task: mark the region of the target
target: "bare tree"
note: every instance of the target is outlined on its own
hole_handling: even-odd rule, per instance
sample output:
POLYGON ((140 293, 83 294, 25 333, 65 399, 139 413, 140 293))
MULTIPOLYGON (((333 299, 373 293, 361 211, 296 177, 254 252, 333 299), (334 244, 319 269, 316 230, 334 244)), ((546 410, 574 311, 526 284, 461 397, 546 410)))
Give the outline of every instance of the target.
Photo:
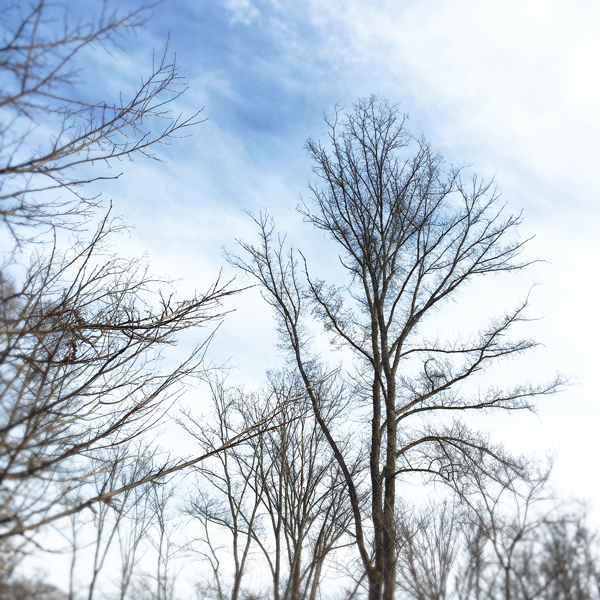
POLYGON ((493 597, 500 597, 504 600, 512 600, 522 598, 524 579, 520 572, 523 562, 525 548, 531 545, 533 539, 540 535, 540 529, 548 518, 548 513, 535 509, 549 499, 544 494, 550 470, 525 478, 518 478, 510 475, 499 482, 493 480, 475 471, 471 479, 474 489, 472 494, 462 496, 471 508, 467 513, 468 523, 477 541, 470 546, 466 581, 477 581, 477 586, 480 590, 487 585, 489 594, 493 592, 493 597))
MULTIPOLYGON (((271 373, 268 391, 251 395, 238 389, 226 389, 221 382, 213 382, 216 422, 211 430, 204 425, 197 436, 204 445, 221 445, 233 430, 257 421, 276 406, 283 406, 271 427, 261 435, 216 456, 213 464, 204 463, 196 468, 207 486, 190 502, 188 512, 201 523, 203 555, 211 567, 212 578, 204 587, 206 595, 211 592, 219 600, 239 598, 244 591, 242 584, 252 554, 255 562, 271 574, 268 596, 282 600, 314 600, 318 595, 326 559, 347 543, 341 540, 346 533, 350 514, 341 473, 309 408, 298 377, 288 373, 271 373), (232 584, 225 583, 231 558, 233 563, 232 584), (229 531, 230 543, 223 543, 223 530, 229 531)), ((319 384, 323 407, 329 402, 328 422, 340 411, 339 404, 330 401, 336 390, 330 381, 319 384)))
POLYGON ((444 172, 441 158, 423 140, 414 140, 405 129, 405 120, 393 106, 374 97, 359 101, 349 115, 336 114, 329 124, 329 146, 309 139, 307 148, 323 187, 311 186, 314 209, 304 204, 299 208, 307 221, 328 234, 340 249, 340 261, 349 278, 345 286, 329 285, 311 275, 306 260, 299 266, 295 252, 286 252, 282 240, 274 240, 274 227, 266 215, 256 219, 261 240, 258 245, 241 242, 243 257, 230 256, 231 262, 257 279, 278 320, 282 346, 287 349, 300 374, 316 418, 342 472, 353 512, 353 533, 368 578, 370 600, 393 600, 396 583, 396 483, 415 473, 453 483, 473 465, 483 468, 497 460, 509 464, 509 457, 459 420, 459 415, 475 410, 510 410, 530 408, 535 397, 557 391, 558 380, 542 386, 521 385, 505 390, 492 387, 482 392, 469 392, 465 382, 482 374, 493 363, 536 347, 532 340, 509 338, 514 326, 525 320, 526 303, 495 319, 482 332, 457 340, 423 339, 418 327, 445 302, 454 298, 471 281, 485 275, 516 272, 526 267, 529 261, 518 260, 524 244, 515 237, 519 216, 504 216, 495 189, 475 178, 465 185, 457 168, 444 172), (311 349, 307 324, 312 317, 320 321, 333 344, 353 352, 356 361, 345 366, 353 400, 369 430, 367 438, 370 502, 367 510, 361 502, 361 491, 338 435, 324 420, 314 389, 315 379, 323 377, 318 357, 311 349), (443 415, 454 415, 452 422, 443 415))
POLYGON ((174 533, 177 529, 178 518, 171 505, 175 490, 164 483, 155 483, 152 487, 152 508, 154 515, 153 524, 155 535, 148 536, 156 555, 156 569, 154 577, 155 592, 149 596, 156 600, 175 600, 175 591, 176 571, 173 563, 179 550, 179 548, 174 539, 174 533))
POLYGON ((526 578, 534 580, 527 585, 526 600, 541 598, 545 600, 597 600, 600 596, 600 550, 598 542, 598 534, 590 530, 586 522, 585 511, 575 511, 547 520, 540 536, 541 552, 529 552, 520 574, 525 583, 526 578))
MULTIPOLYGON (((119 595, 122 600, 127 592, 136 563, 136 554, 139 550, 139 545, 151 524, 149 501, 152 483, 144 486, 130 487, 118 497, 97 504, 93 509, 93 525, 95 532, 93 547, 93 557, 91 561, 92 573, 87 589, 87 600, 93 600, 96 593, 100 575, 116 541, 120 543, 122 566, 121 576, 119 582, 119 595), (125 547, 128 554, 124 555, 125 547), (123 544, 126 539, 128 544, 123 544)), ((96 474, 94 478, 94 485, 97 494, 110 491, 136 481, 152 469, 153 449, 144 444, 138 446, 109 448, 104 459, 107 469, 96 474), (136 458, 128 461, 123 458, 126 454, 136 458)))
POLYGON ((592 600, 600 597, 597 538, 586 525, 584 513, 579 509, 571 510, 555 498, 551 498, 546 490, 549 470, 523 480, 514 480, 508 485, 476 477, 474 494, 467 498, 468 509, 464 511, 462 531, 464 564, 457 582, 457 595, 462 600, 547 600, 562 599, 592 600))
POLYGON ((167 53, 157 60, 135 90, 112 99, 96 97, 103 88, 82 85, 85 55, 92 48, 115 49, 119 36, 146 23, 145 8, 119 15, 104 6, 96 17, 70 20, 69 7, 38 0, 31 3, 9 3, 0 10, 0 220, 12 234, 17 252, 7 250, 0 274, 0 539, 31 538, 40 527, 118 496, 193 464, 204 457, 163 459, 136 472, 135 478, 110 489, 94 490, 93 482, 116 469, 131 472, 137 457, 127 451, 160 421, 183 390, 188 377, 202 369, 202 358, 211 334, 179 365, 167 372, 157 368, 162 352, 177 341, 177 334, 186 329, 218 322, 223 315, 219 305, 232 291, 218 280, 204 293, 189 299, 178 299, 171 281, 152 276, 144 260, 124 260, 110 246, 110 234, 121 228, 106 211, 91 239, 78 230, 82 222, 97 216, 98 201, 85 190, 87 184, 120 176, 117 172, 97 172, 137 155, 159 160, 152 148, 198 121, 194 115, 186 119, 171 113, 172 102, 186 89, 167 53), (59 229, 64 227, 76 232, 74 241, 64 250, 59 229), (26 244, 33 238, 45 243, 26 244))
POLYGON ((149 534, 152 516, 152 507, 150 501, 151 484, 132 488, 130 496, 130 508, 125 517, 125 524, 120 526, 117 531, 121 561, 121 567, 118 582, 118 600, 125 600, 131 587, 134 575, 141 559, 145 553, 143 544, 149 534))
POLYGON ((452 597, 452 576, 455 572, 457 556, 461 549, 462 533, 460 525, 460 509, 456 503, 445 500, 438 504, 430 503, 421 511, 415 514, 411 511, 406 511, 398 517, 400 528, 397 572, 398 586, 407 600, 446 600, 452 597))
POLYGON ((579 505, 571 506, 551 496, 547 488, 549 469, 531 469, 529 476, 490 477, 474 470, 469 482, 464 482, 460 493, 453 498, 431 503, 423 510, 404 510, 399 516, 398 585, 403 598, 417 600, 596 600, 599 596, 598 548, 597 537, 586 524, 585 513, 579 505))
MULTIPOLYGON (((295 396, 295 402, 287 404, 278 427, 271 430, 259 439, 252 440, 253 450, 260 458, 253 474, 256 489, 261 491, 261 500, 266 512, 266 521, 271 534, 272 542, 256 537, 257 542, 263 552, 273 578, 273 595, 274 599, 295 600, 317 597, 325 561, 340 546, 345 546, 341 540, 346 533, 350 515, 342 474, 330 451, 323 433, 310 411, 307 397, 297 373, 281 372, 270 374, 270 385, 274 398, 295 396)), ((341 393, 335 377, 315 382, 313 392, 318 399, 324 420, 330 425, 344 413, 344 404, 339 402, 341 393)))
MULTIPOLYGON (((219 600, 238 600, 244 591, 242 586, 253 541, 260 516, 261 491, 253 487, 250 475, 262 457, 245 443, 215 454, 211 464, 207 462, 194 467, 199 476, 197 488, 190 491, 185 501, 185 512, 201 530, 193 535, 191 547, 210 568, 210 574, 197 584, 205 597, 213 597, 219 600), (222 564, 222 548, 227 548, 225 555, 227 564, 222 564), (228 534, 228 542, 223 542, 224 531, 228 534)), ((227 388, 223 379, 209 380, 213 404, 212 419, 207 423, 200 423, 188 412, 181 421, 184 428, 194 436, 203 447, 214 449, 222 446, 244 428, 245 423, 239 412, 239 399, 243 392, 227 388)))

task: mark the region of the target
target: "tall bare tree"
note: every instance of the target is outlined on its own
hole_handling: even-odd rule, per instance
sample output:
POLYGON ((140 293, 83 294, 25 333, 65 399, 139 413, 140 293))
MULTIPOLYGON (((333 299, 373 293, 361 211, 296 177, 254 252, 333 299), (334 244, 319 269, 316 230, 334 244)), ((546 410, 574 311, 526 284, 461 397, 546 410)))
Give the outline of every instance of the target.
POLYGON ((486 391, 469 392, 464 382, 482 374, 493 363, 536 347, 532 340, 509 338, 514 326, 525 320, 526 303, 492 320, 486 329, 458 340, 425 339, 419 332, 419 326, 446 302, 456 298, 468 283, 485 275, 520 271, 530 263, 519 258, 525 242, 516 239, 519 216, 504 216, 493 187, 475 178, 464 184, 459 168, 444 171, 442 158, 432 152, 426 141, 414 139, 405 129, 405 119, 387 102, 374 97, 358 101, 349 115, 336 114, 329 124, 328 145, 310 139, 306 145, 320 183, 311 186, 313 204, 299 207, 306 220, 329 235, 339 250, 341 263, 348 276, 346 285, 336 287, 314 277, 304 259, 300 266, 295 252, 285 250, 282 239, 274 239, 274 227, 266 215, 256 219, 261 240, 257 245, 241 242, 244 255, 229 260, 258 280, 278 319, 281 342, 295 363, 311 401, 314 414, 343 473, 353 512, 353 533, 367 576, 370 600, 394 599, 396 580, 396 529, 397 483, 416 473, 449 482, 459 479, 463 469, 509 459, 461 421, 459 416, 474 410, 510 410, 531 408, 534 397, 555 392, 560 381, 541 386, 521 385, 505 390, 490 386, 486 391), (355 404, 368 428, 359 428, 368 449, 370 503, 367 509, 360 503, 361 491, 338 435, 325 421, 313 386, 323 370, 309 342, 311 330, 307 325, 311 318, 321 322, 332 343, 353 353, 355 361, 345 367, 355 404))

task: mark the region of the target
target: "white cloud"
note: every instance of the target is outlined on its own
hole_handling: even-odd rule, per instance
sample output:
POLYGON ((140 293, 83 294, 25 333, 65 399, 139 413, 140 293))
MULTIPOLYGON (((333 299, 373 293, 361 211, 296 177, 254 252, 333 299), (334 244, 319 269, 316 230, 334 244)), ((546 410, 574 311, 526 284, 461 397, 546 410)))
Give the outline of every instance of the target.
POLYGON ((230 12, 232 24, 239 23, 248 26, 257 20, 260 16, 260 12, 250 0, 223 0, 224 7, 230 12))

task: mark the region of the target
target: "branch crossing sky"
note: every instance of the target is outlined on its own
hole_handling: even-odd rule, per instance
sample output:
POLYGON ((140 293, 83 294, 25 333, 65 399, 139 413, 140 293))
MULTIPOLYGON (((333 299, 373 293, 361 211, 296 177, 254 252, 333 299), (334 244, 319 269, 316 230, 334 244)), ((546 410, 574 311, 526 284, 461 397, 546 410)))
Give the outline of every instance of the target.
MULTIPOLYGON (((336 257, 321 235, 309 230, 295 211, 300 196, 308 199, 307 181, 313 176, 303 146, 308 135, 317 138, 327 131, 321 116, 336 104, 349 108, 357 98, 380 93, 410 115, 409 127, 415 136, 424 135, 450 164, 463 165, 486 178, 495 177, 509 212, 524 212, 523 238, 534 235, 526 256, 545 259, 518 277, 499 280, 465 295, 470 315, 513 307, 531 291, 531 315, 542 319, 531 323, 525 332, 545 344, 524 362, 511 363, 505 373, 515 379, 545 380, 560 370, 573 382, 561 395, 543 402, 537 415, 498 416, 490 428, 509 448, 557 456, 554 484, 562 495, 589 498, 599 507, 598 378, 600 227, 598 175, 600 164, 600 4, 591 0, 335 0, 325 3, 314 0, 166 0, 156 6, 146 28, 123 40, 124 53, 115 52, 116 61, 97 51, 82 77, 92 86, 98 73, 99 94, 125 89, 150 68, 152 48, 160 55, 167 41, 190 87, 177 106, 186 114, 203 107, 204 122, 192 135, 160 150, 166 164, 137 160, 119 181, 103 189, 105 197, 114 199, 115 211, 137 227, 123 248, 132 253, 149 252, 155 270, 184 278, 186 288, 202 290, 223 270, 223 277, 235 276, 222 258, 222 246, 233 250, 235 237, 251 239, 255 228, 242 210, 268 209, 290 241, 325 271, 335 268, 336 257)), ((212 345, 217 360, 240 366, 232 375, 236 380, 258 382, 277 359, 270 315, 254 289, 240 296, 212 345)), ((454 328, 469 321, 457 313, 454 328)))

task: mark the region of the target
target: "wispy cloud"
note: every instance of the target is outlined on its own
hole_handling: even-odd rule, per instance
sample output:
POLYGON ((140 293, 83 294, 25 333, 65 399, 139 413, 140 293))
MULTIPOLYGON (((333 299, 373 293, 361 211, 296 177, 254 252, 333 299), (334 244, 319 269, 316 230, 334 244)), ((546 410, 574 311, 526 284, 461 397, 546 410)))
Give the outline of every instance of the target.
MULTIPOLYGON (((600 6, 588 0, 501 0, 359 1, 224 0, 220 2, 168 1, 157 6, 147 30, 125 44, 130 56, 142 56, 151 46, 162 47, 168 33, 182 71, 189 79, 190 89, 180 106, 187 110, 204 105, 209 122, 197 128, 194 137, 164 149, 167 166, 136 163, 129 180, 116 189, 117 209, 139 225, 132 242, 153 254, 161 269, 183 276, 201 271, 213 274, 223 265, 220 247, 250 234, 252 227, 240 209, 256 211, 266 206, 290 232, 290 239, 323 254, 331 251, 318 234, 306 233, 293 208, 312 174, 302 148, 307 135, 319 137, 325 130, 320 116, 337 102, 348 107, 357 97, 375 93, 385 94, 410 114, 414 134, 425 134, 452 164, 472 164, 474 170, 496 177, 511 211, 524 210, 528 218, 523 233, 538 233, 530 252, 550 260, 524 280, 503 286, 499 292, 515 299, 534 279, 545 284, 536 295, 535 312, 545 316, 534 332, 547 345, 530 369, 543 375, 562 369, 581 383, 543 411, 543 425, 534 425, 541 447, 557 439, 564 455, 563 482, 580 480, 600 456, 585 440, 592 435, 598 416, 595 395, 595 342, 600 335, 597 311, 600 216, 597 177, 600 148, 600 37, 600 6)), ((215 341, 215 351, 242 365, 247 358, 256 373, 256 355, 269 356, 268 341, 254 333, 268 326, 269 318, 252 295, 239 303, 240 311, 222 330, 223 345, 215 341)), ((120 80, 129 77, 131 58, 114 76, 120 80)))

